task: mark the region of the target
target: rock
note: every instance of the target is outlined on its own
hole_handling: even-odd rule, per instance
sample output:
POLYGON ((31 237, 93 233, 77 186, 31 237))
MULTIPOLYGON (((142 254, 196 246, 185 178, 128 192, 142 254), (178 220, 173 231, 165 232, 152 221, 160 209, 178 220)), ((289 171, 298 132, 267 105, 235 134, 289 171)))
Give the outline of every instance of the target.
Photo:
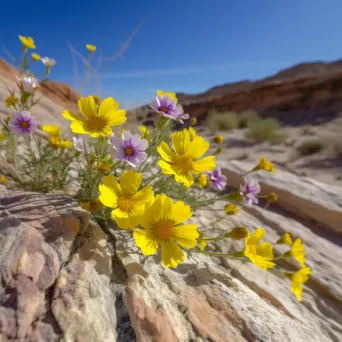
MULTIPOLYGON (((267 231, 266 240, 275 242, 284 231, 290 231, 295 235, 303 238, 306 247, 308 264, 313 270, 313 275, 304 290, 302 303, 297 302, 290 290, 290 281, 274 273, 262 271, 254 265, 200 255, 188 259, 176 269, 165 269, 161 266, 159 256, 143 257, 135 247, 132 241, 127 242, 127 232, 110 230, 108 237, 92 220, 89 214, 83 210, 70 198, 53 194, 45 195, 33 193, 13 193, 2 191, 0 198, 0 341, 9 341, 159 341, 163 342, 182 341, 298 341, 337 342, 342 331, 342 317, 339 261, 342 257, 339 243, 327 232, 322 236, 311 230, 311 226, 296 219, 256 207, 241 209, 238 215, 226 218, 212 228, 208 228, 215 218, 214 212, 200 211, 191 220, 199 225, 201 231, 210 237, 221 233, 236 224, 244 224, 252 229, 260 225, 267 231)), ((215 250, 224 252, 238 250, 243 247, 243 242, 233 243, 226 241, 211 245, 215 250)), ((297 265, 290 262, 287 266, 297 269, 297 265)), ((218 208, 224 203, 216 203, 218 208)))

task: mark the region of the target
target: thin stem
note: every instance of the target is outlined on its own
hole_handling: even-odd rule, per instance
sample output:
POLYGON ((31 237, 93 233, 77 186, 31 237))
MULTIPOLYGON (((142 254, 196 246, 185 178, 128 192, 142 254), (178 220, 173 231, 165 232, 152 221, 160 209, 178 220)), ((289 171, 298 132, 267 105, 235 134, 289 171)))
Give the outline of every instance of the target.
POLYGON ((201 254, 209 255, 219 257, 224 257, 226 258, 239 260, 244 261, 250 261, 246 258, 243 258, 236 256, 230 254, 220 253, 209 251, 191 250, 191 252, 193 252, 201 254))
POLYGON ((142 187, 145 187, 147 185, 153 180, 161 173, 161 168, 157 173, 150 178, 142 187))

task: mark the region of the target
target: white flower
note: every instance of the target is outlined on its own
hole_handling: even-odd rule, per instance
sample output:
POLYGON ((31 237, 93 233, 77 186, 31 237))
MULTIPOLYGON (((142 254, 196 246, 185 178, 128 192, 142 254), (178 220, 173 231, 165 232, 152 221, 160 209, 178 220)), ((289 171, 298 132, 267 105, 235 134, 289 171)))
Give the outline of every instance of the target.
POLYGON ((80 152, 84 152, 84 143, 82 138, 81 137, 75 138, 77 137, 73 137, 73 144, 75 149, 80 152))
POLYGON ((49 67, 53 67, 56 63, 56 60, 55 59, 51 59, 48 57, 43 57, 45 58, 41 58, 41 60, 45 66, 49 67))
POLYGON ((24 92, 29 93, 33 93, 34 89, 38 87, 39 85, 38 81, 35 77, 29 76, 22 76, 20 77, 16 77, 20 83, 21 86, 24 92))

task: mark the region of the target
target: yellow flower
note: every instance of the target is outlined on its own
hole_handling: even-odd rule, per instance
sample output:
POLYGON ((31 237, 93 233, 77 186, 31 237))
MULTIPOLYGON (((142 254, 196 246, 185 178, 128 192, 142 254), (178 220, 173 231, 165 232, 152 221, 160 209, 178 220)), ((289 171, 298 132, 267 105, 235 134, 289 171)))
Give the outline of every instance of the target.
POLYGON ((207 244, 207 240, 200 240, 199 244, 200 248, 200 251, 202 251, 206 248, 207 244))
POLYGON ((151 131, 147 129, 147 127, 143 125, 142 124, 139 128, 140 132, 140 135, 142 139, 147 139, 148 141, 151 137, 151 131))
POLYGON ((3 176, 0 176, 0 180, 3 184, 7 184, 8 182, 7 178, 3 176))
POLYGON ((108 170, 109 172, 112 166, 111 163, 104 161, 106 162, 102 162, 100 161, 97 166, 97 170, 100 174, 104 174, 108 172, 108 170))
POLYGON ((253 170, 253 171, 262 170, 268 171, 274 173, 276 173, 274 167, 273 163, 272 163, 265 158, 263 157, 261 157, 259 163, 253 170))
POLYGON ((300 263, 303 268, 305 265, 305 257, 304 246, 301 239, 299 238, 297 238, 294 242, 291 249, 290 253, 292 257, 300 263))
POLYGON ((86 47, 89 52, 92 53, 96 51, 96 46, 90 44, 86 44, 86 47))
POLYGON ((92 213, 98 213, 103 208, 103 204, 99 201, 101 200, 95 199, 97 200, 93 200, 86 202, 81 202, 80 204, 82 208, 92 213))
POLYGON ((126 229, 131 229, 136 227, 139 223, 140 216, 142 215, 145 210, 145 205, 150 201, 154 194, 151 186, 146 186, 138 191, 139 188, 142 182, 142 175, 132 170, 125 172, 120 176, 120 185, 113 175, 104 176, 103 183, 99 185, 99 189, 100 193, 99 200, 106 206, 114 209, 111 214, 112 218, 117 224, 119 228, 126 229))
POLYGON ((35 53, 31 53, 32 60, 34 61, 38 61, 42 58, 41 57, 39 54, 35 53))
POLYGON ((174 153, 165 142, 161 142, 157 148, 158 152, 162 158, 158 163, 162 170, 163 174, 174 174, 176 182, 183 183, 187 188, 193 184, 194 180, 192 173, 198 174, 207 171, 215 169, 215 156, 208 156, 198 160, 197 159, 205 154, 209 147, 209 143, 205 141, 202 137, 197 136, 190 142, 190 133, 186 130, 183 131, 172 133, 172 141, 174 153))
POLYGON ((52 148, 57 149, 60 147, 61 147, 61 139, 57 136, 52 135, 49 139, 49 143, 52 148))
POLYGON ((96 138, 100 136, 109 137, 112 133, 112 126, 122 125, 126 120, 126 111, 118 108, 118 102, 113 99, 114 98, 109 97, 103 100, 98 109, 93 95, 88 97, 82 97, 78 102, 79 109, 83 115, 73 113, 69 111, 65 110, 62 114, 63 117, 71 121, 70 129, 71 129, 73 133, 80 134, 88 134, 92 137, 96 138))
POLYGON ((13 107, 17 104, 19 100, 16 96, 12 95, 10 95, 5 99, 5 103, 8 108, 13 107))
POLYGON ((199 188, 203 188, 208 182, 208 180, 207 176, 203 173, 201 174, 200 174, 198 178, 197 177, 196 182, 199 188))
POLYGON ((302 290, 303 292, 302 284, 304 284, 309 278, 310 273, 311 275, 311 269, 308 267, 304 266, 303 268, 296 272, 292 275, 292 284, 291 289, 292 291, 296 296, 299 301, 302 301, 302 290))
POLYGON ((26 37, 19 35, 19 39, 22 43, 24 48, 27 49, 35 49, 36 47, 34 41, 32 37, 26 37))
POLYGON ((160 245, 163 265, 166 267, 177 267, 180 262, 184 261, 184 255, 182 249, 178 246, 180 245, 186 248, 191 248, 196 246, 199 234, 197 231, 197 225, 191 224, 179 225, 183 222, 190 218, 192 214, 190 207, 181 201, 174 202, 166 195, 162 194, 157 196, 154 202, 144 213, 140 220, 140 224, 144 229, 135 230, 133 235, 137 246, 139 247, 144 255, 151 255, 156 253, 160 245))
POLYGON ((292 246, 293 242, 291 234, 286 232, 287 233, 284 233, 282 237, 275 243, 279 244, 286 244, 290 246, 292 246))
POLYGON ((98 96, 94 95, 93 97, 96 105, 98 106, 100 104, 101 100, 102 99, 98 96))
POLYGON ((167 96, 171 98, 173 100, 177 102, 178 100, 175 93, 171 92, 165 92, 161 90, 157 90, 157 96, 163 97, 161 96, 167 96))
POLYGON ((194 139, 197 135, 197 134, 196 130, 192 127, 190 126, 188 129, 188 130, 190 134, 191 139, 194 139))
POLYGON ((268 268, 272 268, 276 265, 272 261, 274 257, 273 252, 273 247, 271 243, 265 242, 258 244, 262 239, 264 235, 264 230, 260 227, 258 227, 251 236, 249 233, 245 243, 245 248, 243 252, 246 257, 250 259, 250 261, 262 269, 267 270, 268 268))
POLYGON ((192 125, 196 125, 197 123, 197 119, 193 117, 193 118, 190 119, 190 124, 192 125))
POLYGON ((220 147, 216 149, 215 153, 216 155, 221 153, 222 151, 223 153, 224 148, 222 147, 220 147))
POLYGON ((43 131, 51 136, 59 137, 61 135, 61 131, 59 126, 55 124, 51 125, 43 125, 42 128, 43 131))
POLYGON ((66 149, 70 148, 73 144, 73 142, 68 140, 61 140, 60 145, 61 148, 66 149))
POLYGON ((224 140, 222 136, 218 135, 214 137, 213 140, 214 143, 219 144, 223 143, 224 140))
POLYGON ((2 132, 0 132, 0 141, 5 139, 5 134, 2 132))
POLYGON ((276 202, 278 199, 277 195, 274 193, 270 193, 267 197, 267 201, 271 203, 274 202, 276 202))
POLYGON ((227 215, 236 215, 238 213, 239 209, 237 206, 232 203, 228 203, 230 204, 225 205, 224 210, 227 215))

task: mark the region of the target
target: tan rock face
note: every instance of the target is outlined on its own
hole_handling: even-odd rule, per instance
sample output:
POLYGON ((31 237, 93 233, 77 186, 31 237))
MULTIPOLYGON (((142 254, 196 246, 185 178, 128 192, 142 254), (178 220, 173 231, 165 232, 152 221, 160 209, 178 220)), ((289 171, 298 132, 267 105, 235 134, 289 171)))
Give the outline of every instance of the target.
MULTIPOLYGON (((303 293, 303 302, 299 303, 290 290, 291 282, 275 273, 263 271, 251 264, 242 264, 236 261, 199 255, 189 258, 176 269, 165 269, 161 266, 159 256, 143 257, 131 242, 126 243, 127 233, 117 230, 108 237, 74 201, 64 196, 27 193, 8 193, 1 189, 0 202, 0 341, 166 341, 292 341, 339 342, 342 330, 341 241, 329 220, 321 220, 319 228, 309 214, 298 219, 295 212, 281 206, 288 201, 285 192, 278 192, 286 182, 285 175, 278 172, 284 183, 272 182, 272 190, 279 194, 279 206, 267 211, 259 207, 241 209, 237 215, 226 218, 209 229, 216 219, 212 211, 201 211, 192 219, 207 236, 215 236, 240 223, 252 229, 262 225, 266 232, 265 240, 274 243, 286 230, 303 239, 306 250, 307 263, 314 271, 303 293)), ((315 195, 309 200, 322 210, 326 210, 324 204, 338 213, 338 196, 330 189, 326 194, 322 190, 321 198, 330 198, 330 202, 320 202, 315 195)), ((245 243, 226 241, 209 245, 212 249, 223 253, 241 250, 245 243)), ((297 193, 293 190, 292 201, 313 189, 304 181, 297 193)), ((226 172, 232 184, 236 184, 233 176, 237 167, 243 168, 248 166, 235 164, 226 172)), ((284 266, 293 270, 298 269, 299 265, 289 260, 284 266)), ((284 252, 284 247, 276 246, 275 253, 284 252)), ((290 180, 298 185, 302 181, 298 178, 290 180)), ((222 207, 223 203, 216 203, 217 207, 222 207)))

